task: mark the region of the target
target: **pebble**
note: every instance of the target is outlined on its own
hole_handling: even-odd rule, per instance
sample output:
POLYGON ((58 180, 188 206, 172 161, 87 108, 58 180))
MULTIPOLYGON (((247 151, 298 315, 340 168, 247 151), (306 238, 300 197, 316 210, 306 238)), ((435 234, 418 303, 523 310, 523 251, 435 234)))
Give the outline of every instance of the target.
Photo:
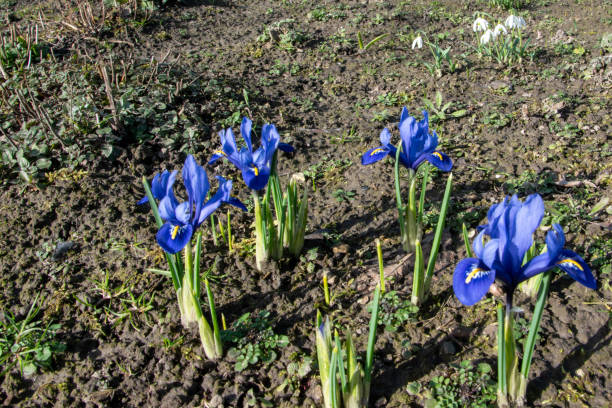
POLYGON ((68 251, 74 248, 76 244, 74 242, 70 241, 64 241, 66 242, 62 242, 58 243, 56 247, 52 256, 54 260, 57 260, 64 256, 68 251))

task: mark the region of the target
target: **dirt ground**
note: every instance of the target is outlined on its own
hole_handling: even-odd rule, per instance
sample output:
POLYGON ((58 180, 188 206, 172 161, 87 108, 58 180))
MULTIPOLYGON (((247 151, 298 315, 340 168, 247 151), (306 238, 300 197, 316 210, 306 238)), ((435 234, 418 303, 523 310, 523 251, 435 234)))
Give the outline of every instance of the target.
MULTIPOLYGON (((289 407, 322 405, 313 334, 317 308, 357 334, 357 349, 365 351, 371 296, 378 273, 374 239, 382 240, 390 295, 383 300, 384 324, 379 328, 370 401, 372 407, 445 406, 434 388, 440 377, 452 379, 462 361, 496 366, 496 320, 494 295, 472 307, 462 306, 450 287, 455 264, 466 256, 460 230, 463 222, 471 233, 485 221, 488 208, 509 194, 541 193, 546 202, 545 226, 558 221, 565 227, 567 247, 584 256, 599 284, 594 292, 555 272, 537 344, 527 392, 529 406, 604 407, 612 400, 611 301, 612 206, 604 201, 612 196, 610 128, 611 45, 601 39, 612 32, 612 2, 531 0, 517 11, 527 22, 523 35, 529 55, 510 66, 479 55, 472 25, 476 12, 484 12, 489 22, 505 19, 509 12, 487 1, 179 1, 147 9, 146 1, 87 2, 0 0, 2 33, 8 42, 13 28, 24 34, 33 26, 46 51, 28 67, 0 78, 4 96, 0 113, 2 150, 19 143, 39 169, 26 182, 5 155, 1 164, 0 227, 0 307, 22 320, 38 294, 40 324, 60 324, 55 337, 66 349, 53 355, 51 365, 22 377, 16 365, 2 376, 0 399, 6 406, 289 407), (275 348, 275 356, 238 370, 230 355, 217 362, 206 361, 196 329, 184 330, 170 280, 149 270, 166 268, 149 207, 135 205, 144 193, 140 180, 164 169, 180 169, 188 152, 204 165, 219 146, 218 131, 231 126, 237 134, 242 116, 251 116, 258 132, 264 123, 274 123, 296 153, 279 155, 279 171, 284 181, 294 172, 305 172, 311 189, 304 255, 256 271, 251 212, 230 211, 235 244, 231 253, 223 242, 214 243, 206 227, 202 269, 212 268, 215 304, 229 326, 246 313, 261 317, 275 335, 287 336, 288 346, 275 348), (362 167, 361 154, 379 143, 379 132, 387 126, 398 141, 397 123, 403 105, 419 120, 427 108, 442 150, 454 160, 452 198, 429 300, 417 310, 409 309, 413 259, 401 250, 394 198, 392 159, 362 167), (429 47, 411 49, 416 34, 450 52, 455 69, 444 63, 438 71, 426 68, 435 62, 429 47), (334 302, 326 307, 321 284, 323 275, 328 274, 334 302), (14 84, 27 84, 34 96, 20 103, 14 84), (389 34, 366 49, 359 48, 358 32, 366 44, 378 35, 389 34), (44 107, 50 122, 37 121, 35 105, 44 107), (34 153, 33 143, 51 146, 34 153), (39 157, 50 159, 46 169, 39 157)), ((427 193, 424 245, 428 254, 447 175, 434 171, 427 193)), ((495 402, 481 400, 492 381, 482 376, 477 382, 445 391, 463 406, 494 406, 495 402)), ((250 193, 230 163, 205 167, 211 180, 217 174, 234 179, 234 194, 252 207, 250 193)), ((534 303, 521 293, 517 301, 525 316, 517 322, 517 332, 524 336, 534 303)), ((253 331, 244 342, 263 345, 262 332, 253 331)))

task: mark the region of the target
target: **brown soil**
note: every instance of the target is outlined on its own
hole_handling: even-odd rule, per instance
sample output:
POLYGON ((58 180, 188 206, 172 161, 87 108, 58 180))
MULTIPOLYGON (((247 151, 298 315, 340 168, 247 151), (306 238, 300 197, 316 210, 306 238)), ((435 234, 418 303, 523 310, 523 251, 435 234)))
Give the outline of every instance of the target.
MULTIPOLYGON (((48 24, 40 32, 62 53, 60 63, 71 64, 71 55, 132 60, 144 65, 153 57, 183 84, 190 84, 166 109, 184 110, 199 127, 194 144, 182 152, 169 147, 160 135, 141 142, 124 137, 113 159, 98 156, 75 167, 86 171, 83 176, 27 185, 15 182, 15 175, 4 173, 0 201, 0 306, 23 318, 37 293, 42 295, 42 321, 60 323, 59 338, 68 348, 56 357, 51 369, 23 379, 15 368, 2 378, 0 397, 6 406, 263 406, 265 400, 275 407, 320 406, 321 398, 316 365, 305 377, 288 376, 288 365, 314 356, 314 323, 317 307, 323 306, 322 275, 327 272, 335 299, 328 311, 339 327, 349 326, 358 334, 357 347, 364 350, 369 314, 366 310, 377 274, 374 238, 382 239, 385 265, 397 265, 389 286, 408 300, 412 284, 412 259, 402 253, 396 217, 391 160, 362 167, 361 153, 378 144, 378 135, 385 125, 398 137, 396 125, 402 105, 419 119, 424 97, 434 101, 437 90, 452 105, 447 114, 464 108, 467 114, 430 124, 439 134, 442 150, 454 159, 453 199, 428 302, 395 332, 379 331, 370 401, 372 406, 424 406, 426 397, 407 393, 406 386, 415 381, 427 388, 429 380, 466 359, 496 365, 494 298, 470 308, 461 305, 451 290, 454 265, 465 256, 461 236, 462 221, 472 230, 484 221, 488 207, 510 193, 542 193, 552 216, 563 217, 569 247, 581 254, 594 270, 599 290, 591 291, 558 274, 554 278, 535 353, 528 393, 529 406, 604 407, 612 400, 611 293, 610 287, 611 217, 605 210, 588 215, 597 202, 610 195, 610 69, 599 41, 610 28, 611 3, 595 1, 532 1, 522 11, 533 57, 509 68, 477 56, 470 26, 476 10, 500 19, 509 13, 484 1, 404 2, 190 1, 174 3, 152 12, 144 24, 106 31, 103 38, 85 35, 58 23, 71 8, 54 1, 36 3, 1 0, 3 18, 24 25, 36 20, 41 9, 48 24), (253 214, 232 212, 232 227, 239 249, 231 254, 223 244, 214 245, 207 229, 202 268, 216 264, 213 286, 218 310, 229 324, 247 312, 269 311, 274 332, 288 336, 289 343, 269 365, 259 363, 237 373, 233 361, 210 362, 205 359, 196 330, 183 330, 170 281, 147 270, 166 267, 148 207, 134 204, 144 194, 139 179, 165 169, 179 169, 188 150, 203 164, 217 147, 220 123, 236 112, 253 117, 255 124, 276 123, 283 140, 296 146, 295 154, 278 158, 281 177, 305 170, 313 181, 305 254, 300 260, 286 259, 261 274, 255 270, 253 252, 248 250, 253 214), (429 49, 411 50, 412 35, 419 30, 450 49, 458 70, 432 76, 423 64, 434 62, 429 49), (130 318, 119 318, 128 292, 112 294, 121 287, 152 300, 153 310, 133 309, 130 318), (390 35, 361 53, 356 40, 359 30, 366 42, 383 33, 390 35), (74 243, 66 253, 53 254, 59 243, 74 243), (99 289, 108 274, 110 294, 99 289), (243 89, 249 94, 249 105, 243 104, 243 89), (409 340, 411 353, 407 356, 403 340, 409 340)), ((250 194, 231 165, 221 164, 206 171, 234 178, 235 195, 247 202, 250 194)), ((426 197, 436 215, 446 176, 436 172, 426 197)), ((137 19, 108 5, 109 18, 137 19)), ((529 318, 532 302, 520 294, 519 303, 529 318)), ((433 215, 424 242, 430 246, 433 215)))

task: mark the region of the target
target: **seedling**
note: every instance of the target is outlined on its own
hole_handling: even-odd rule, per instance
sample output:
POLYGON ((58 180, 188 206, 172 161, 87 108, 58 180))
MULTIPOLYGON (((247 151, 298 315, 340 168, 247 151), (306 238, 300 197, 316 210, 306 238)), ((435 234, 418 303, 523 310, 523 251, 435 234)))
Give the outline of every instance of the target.
POLYGON ((423 98, 423 103, 430 114, 430 119, 432 123, 443 121, 447 119, 447 115, 453 118, 459 118, 464 116, 468 113, 465 109, 461 109, 450 112, 447 112, 453 104, 453 101, 443 104, 442 94, 438 91, 436 91, 436 96, 434 101, 429 100, 428 98, 423 98))
POLYGON ((13 367, 17 365, 22 376, 29 376, 33 374, 39 369, 50 370, 55 356, 64 351, 66 346, 54 339, 61 327, 60 324, 48 324, 43 327, 41 321, 35 320, 40 310, 37 295, 26 316, 23 320, 19 321, 9 312, 0 312, 0 366, 2 370, 1 375, 7 375, 13 367))
POLYGON ((460 406, 478 408, 487 408, 493 405, 496 399, 495 384, 490 375, 492 369, 490 365, 486 363, 480 363, 476 367, 469 361, 465 360, 458 365, 452 365, 444 374, 434 377, 429 383, 428 389, 425 394, 427 399, 426 406, 433 406, 441 408, 450 408, 460 406))
POLYGON ((236 344, 228 350, 228 357, 235 360, 235 371, 242 371, 250 365, 254 365, 261 361, 266 364, 273 362, 278 357, 277 350, 286 346, 290 343, 288 337, 284 335, 279 335, 274 333, 269 320, 270 312, 266 311, 262 311, 256 317, 251 317, 251 313, 246 313, 236 320, 230 329, 222 332, 221 335, 224 342, 236 344))
POLYGON ((360 52, 364 52, 373 45, 379 41, 387 37, 390 34, 386 33, 382 34, 376 37, 366 44, 364 45, 362 36, 360 31, 358 31, 357 36, 358 44, 360 52))

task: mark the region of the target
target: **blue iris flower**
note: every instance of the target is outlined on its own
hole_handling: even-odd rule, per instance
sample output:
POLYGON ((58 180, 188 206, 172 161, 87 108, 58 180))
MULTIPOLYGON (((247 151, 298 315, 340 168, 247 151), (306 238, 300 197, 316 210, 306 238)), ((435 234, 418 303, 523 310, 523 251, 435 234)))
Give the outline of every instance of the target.
MULTIPOLYGON (((156 200, 161 200, 167 195, 171 195, 173 198, 172 186, 175 180, 176 176, 178 172, 176 170, 171 173, 165 170, 161 173, 159 173, 154 176, 151 186, 151 192, 153 196, 156 200)), ((145 195, 142 199, 137 202, 137 205, 141 205, 148 202, 148 196, 145 195)))
MULTIPOLYGON (((423 120, 417 123, 416 119, 408 114, 408 110, 404 107, 401 113, 399 126, 402 148, 399 157, 400 163, 407 168, 416 170, 425 160, 441 170, 446 172, 451 170, 453 165, 452 161, 448 156, 441 152, 435 150, 438 144, 438 139, 435 131, 429 132, 429 128, 428 115, 427 111, 423 111, 423 120)), ((390 142, 391 134, 387 128, 384 128, 380 135, 382 146, 371 149, 362 155, 362 164, 367 165, 378 161, 389 155, 396 156, 396 147, 390 142)))
POLYGON ((188 198, 185 202, 179 203, 172 192, 173 183, 177 177, 174 171, 168 178, 166 186, 166 195, 160 200, 159 211, 161 217, 165 222, 159 230, 156 236, 157 242, 165 251, 173 255, 183 249, 191 239, 196 230, 212 212, 219 208, 222 203, 228 203, 245 210, 247 209, 240 201, 230 196, 232 182, 221 177, 217 177, 220 185, 215 195, 206 201, 207 195, 210 187, 206 171, 198 165, 192 155, 188 155, 183 167, 182 174, 188 198))
POLYGON ((271 172, 272 160, 277 149, 287 152, 293 152, 295 148, 285 143, 280 143, 280 136, 276 128, 273 124, 266 124, 262 127, 261 146, 254 152, 251 140, 252 121, 245 117, 242 121, 241 126, 241 134, 247 146, 238 150, 232 128, 219 132, 221 140, 222 149, 214 153, 208 164, 212 164, 224 156, 232 163, 241 170, 243 179, 248 187, 253 190, 262 190, 267 184, 271 172))
POLYGON ((596 289, 596 282, 589 267, 579 255, 565 248, 565 239, 562 227, 554 223, 546 238, 547 251, 523 264, 525 255, 533 243, 533 235, 540 224, 544 214, 544 203, 540 195, 532 194, 523 203, 515 196, 491 207, 488 213, 488 224, 483 227, 473 243, 473 250, 477 258, 468 258, 460 261, 455 270, 453 278, 453 288, 458 299, 465 305, 470 306, 482 299, 495 279, 500 280, 508 292, 512 293, 518 284, 536 275, 557 267, 565 272, 572 278, 588 288, 596 289), (485 237, 489 238, 485 244, 485 237))

